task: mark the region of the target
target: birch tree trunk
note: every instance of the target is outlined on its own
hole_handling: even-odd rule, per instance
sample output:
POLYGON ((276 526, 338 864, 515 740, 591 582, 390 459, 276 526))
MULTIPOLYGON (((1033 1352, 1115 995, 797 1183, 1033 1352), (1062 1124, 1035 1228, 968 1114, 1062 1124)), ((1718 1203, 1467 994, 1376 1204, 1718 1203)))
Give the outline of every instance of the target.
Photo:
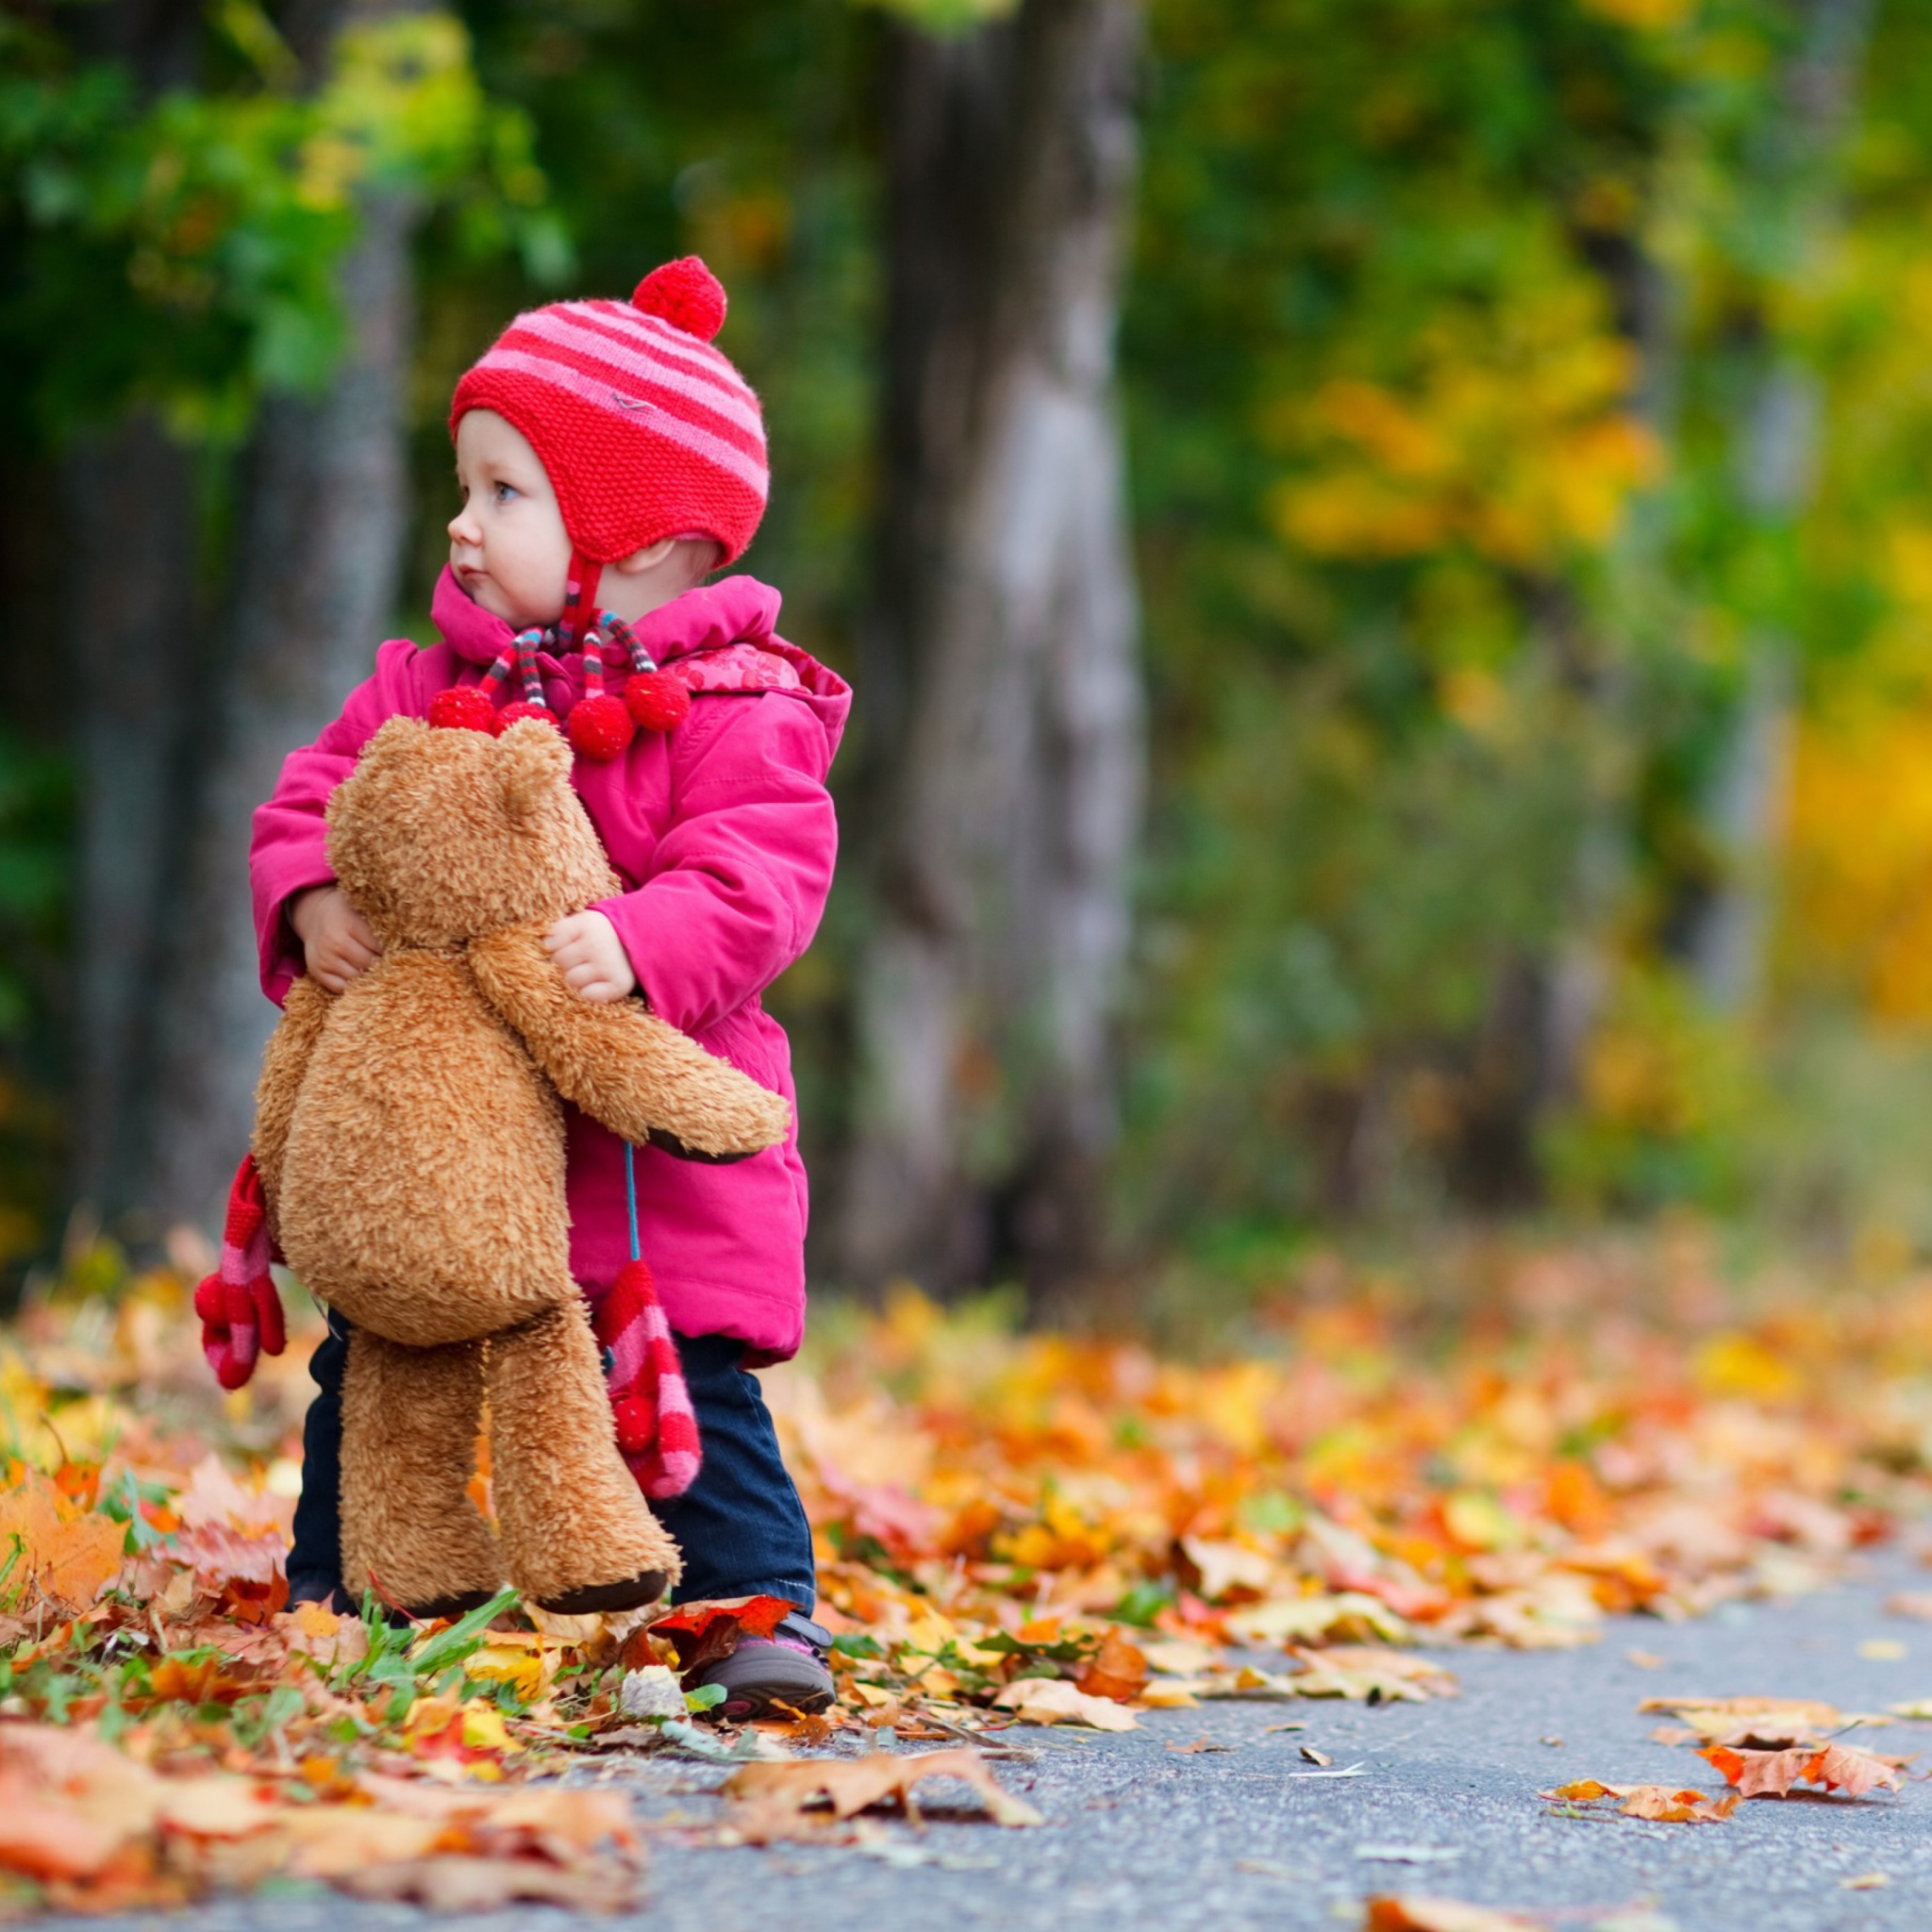
POLYGON ((875 921, 858 979, 859 1099, 844 1203, 843 1263, 860 1282, 907 1273, 940 1287, 981 1277, 997 1260, 1046 1291, 1090 1266, 1099 1235, 1101 1176, 1114 1124, 1112 1024, 1129 936, 1129 869, 1141 814, 1143 725, 1114 368, 1114 340, 1134 169, 1139 10, 1133 0, 1027 0, 1016 18, 953 40, 892 30, 885 492, 879 587, 864 693, 876 765, 875 921))
POLYGON ((348 349, 320 398, 273 397, 263 405, 245 458, 229 593, 192 725, 194 781, 188 801, 185 845, 157 989, 156 1035, 136 1207, 148 1231, 216 1220, 227 1183, 249 1138, 259 1054, 276 1015, 259 990, 246 868, 253 809, 271 792, 287 753, 314 737, 368 669, 393 606, 407 523, 403 387, 412 341, 411 199, 380 193, 364 201, 359 240, 343 265, 341 297, 349 326, 348 349))
MULTIPOLYGON (((1772 917, 1774 863, 1789 785, 1790 748, 1799 682, 1797 640, 1774 620, 1748 638, 1744 686, 1707 793, 1705 819, 1721 869, 1693 924, 1690 944, 1690 964, 1703 995, 1721 1012, 1747 1014, 1762 991, 1772 917)), ((1786 107, 1768 142, 1763 169, 1793 231, 1793 273, 1821 255, 1836 214, 1832 166, 1870 38, 1875 0, 1809 0, 1804 10, 1804 35, 1783 88, 1786 107)), ((1748 518, 1768 540, 1790 534, 1812 498, 1822 409, 1816 376, 1777 342, 1767 325, 1761 331, 1737 438, 1739 491, 1748 518)))

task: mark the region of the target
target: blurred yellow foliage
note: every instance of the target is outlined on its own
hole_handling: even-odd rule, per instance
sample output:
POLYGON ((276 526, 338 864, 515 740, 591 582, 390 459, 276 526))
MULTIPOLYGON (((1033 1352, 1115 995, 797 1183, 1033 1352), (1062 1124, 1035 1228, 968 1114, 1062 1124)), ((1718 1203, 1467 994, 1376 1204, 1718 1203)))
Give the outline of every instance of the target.
POLYGON ((1548 567, 1571 551, 1599 547, 1613 535, 1630 491, 1656 477, 1661 463, 1657 441, 1625 407, 1634 370, 1629 347, 1608 331, 1597 292, 1574 283, 1561 283, 1516 304, 1501 320, 1451 311, 1433 319, 1417 337, 1414 375, 1400 387, 1353 375, 1336 376, 1287 407, 1275 425, 1291 445, 1312 456, 1314 467, 1278 487, 1273 506, 1278 528, 1293 542, 1319 555, 1368 559, 1420 556, 1458 543, 1510 568, 1548 567))
POLYGON ((1585 0, 1586 10, 1634 29, 1648 31, 1662 31, 1680 25, 1694 12, 1698 0, 1585 0))
POLYGON ((1725 1109, 1734 1070, 1730 1043, 1688 991, 1668 974, 1632 973, 1625 977, 1583 1057, 1582 1084, 1586 1111, 1597 1124, 1670 1140, 1707 1130, 1725 1109))
MULTIPOLYGON (((1803 721, 1798 732, 1788 836, 1790 894, 1785 948, 1789 971, 1802 981, 1821 981, 1852 991, 1875 1018, 1897 1024, 1932 1021, 1932 691, 1891 703, 1878 697, 1803 721)), ((1932 538, 1917 561, 1932 570, 1932 538)))
POLYGON ((1753 1400, 1779 1402, 1796 1395, 1802 1384, 1792 1364, 1757 1337, 1742 1331, 1726 1331, 1711 1337, 1697 1349, 1693 1368, 1694 1380, 1701 1393, 1715 1397, 1741 1397, 1753 1400))

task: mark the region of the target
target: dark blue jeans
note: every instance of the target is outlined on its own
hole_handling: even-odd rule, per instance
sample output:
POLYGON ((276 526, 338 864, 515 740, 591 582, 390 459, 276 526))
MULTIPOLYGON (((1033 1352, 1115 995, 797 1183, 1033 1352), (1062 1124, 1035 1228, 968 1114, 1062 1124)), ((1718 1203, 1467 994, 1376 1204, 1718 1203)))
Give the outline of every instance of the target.
MULTIPOLYGON (((675 1337, 699 1424, 703 1454, 701 1473, 686 1493, 650 1505, 683 1554, 684 1571, 675 1593, 677 1601, 765 1594, 790 1600, 809 1614, 816 1602, 815 1571, 808 1519, 781 1456, 773 1422, 755 1375, 739 1366, 744 1345, 729 1337, 675 1337)), ((324 1599, 341 1584, 340 1473, 342 1432, 341 1397, 350 1326, 331 1310, 328 1335, 314 1353, 310 1372, 320 1390, 306 1416, 303 1490, 295 1513, 288 1572, 293 1598, 324 1599)))

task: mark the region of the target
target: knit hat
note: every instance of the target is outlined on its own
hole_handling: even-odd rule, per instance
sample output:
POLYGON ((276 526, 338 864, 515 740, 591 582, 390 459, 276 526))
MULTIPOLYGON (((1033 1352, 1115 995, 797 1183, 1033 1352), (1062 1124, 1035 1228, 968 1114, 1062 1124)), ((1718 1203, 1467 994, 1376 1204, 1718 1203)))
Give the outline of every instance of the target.
POLYGON ((529 441, 549 477, 574 547, 568 627, 582 636, 602 566, 666 538, 699 535, 717 541, 728 564, 741 555, 759 525, 770 478, 758 399, 723 353, 709 345, 726 316, 725 291, 700 258, 690 257, 658 267, 639 284, 629 302, 603 299, 558 303, 521 314, 458 384, 449 419, 452 436, 467 410, 496 410, 529 441))

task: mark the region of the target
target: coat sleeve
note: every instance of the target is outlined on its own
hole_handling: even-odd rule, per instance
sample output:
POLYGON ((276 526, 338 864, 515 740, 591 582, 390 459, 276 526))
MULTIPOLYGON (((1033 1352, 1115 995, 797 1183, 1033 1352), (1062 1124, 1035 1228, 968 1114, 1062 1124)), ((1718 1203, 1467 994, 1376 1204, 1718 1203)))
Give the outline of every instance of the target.
POLYGON ((310 744, 289 755, 272 796, 253 814, 250 874, 261 983, 265 993, 279 1005, 304 968, 302 949, 286 914, 290 902, 304 890, 334 880, 326 854, 325 807, 334 790, 351 771, 364 744, 387 719, 397 714, 425 715, 418 665, 423 655, 409 640, 393 640, 380 646, 375 674, 348 696, 341 715, 310 744))
POLYGON ((783 692, 704 697, 674 742, 673 819, 653 858, 651 874, 634 890, 597 905, 611 921, 652 1010, 684 1032, 701 1032, 746 1003, 803 954, 816 931, 830 886, 837 848, 836 816, 824 780, 830 758, 825 733, 810 707, 783 692))

